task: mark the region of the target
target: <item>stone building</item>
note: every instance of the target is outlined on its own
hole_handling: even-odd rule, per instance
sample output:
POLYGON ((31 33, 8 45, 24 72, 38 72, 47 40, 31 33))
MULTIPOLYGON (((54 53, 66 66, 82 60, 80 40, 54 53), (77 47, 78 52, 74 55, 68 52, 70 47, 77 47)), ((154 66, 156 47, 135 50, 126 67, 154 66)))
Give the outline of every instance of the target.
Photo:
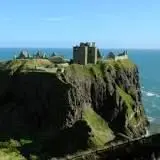
POLYGON ((107 59, 115 59, 115 54, 113 52, 109 52, 107 56, 107 59))
POLYGON ((41 51, 36 51, 38 52, 34 55, 34 59, 35 58, 39 59, 46 58, 46 54, 41 51))
POLYGON ((23 52, 22 50, 17 58, 18 59, 25 59, 30 57, 28 52, 25 50, 23 50, 23 52))
POLYGON ((127 51, 123 51, 125 52, 119 54, 116 56, 115 57, 115 61, 120 60, 128 59, 128 55, 127 51))
POLYGON ((125 52, 120 53, 117 55, 116 56, 113 52, 109 52, 108 57, 107 55, 107 59, 114 59, 115 61, 120 60, 128 59, 128 55, 127 51, 123 51, 125 52))
POLYGON ((95 45, 95 42, 89 43, 90 42, 84 43, 81 42, 79 46, 74 46, 73 49, 73 63, 76 63, 85 65, 89 63, 91 63, 96 64, 97 62, 97 49, 95 45))

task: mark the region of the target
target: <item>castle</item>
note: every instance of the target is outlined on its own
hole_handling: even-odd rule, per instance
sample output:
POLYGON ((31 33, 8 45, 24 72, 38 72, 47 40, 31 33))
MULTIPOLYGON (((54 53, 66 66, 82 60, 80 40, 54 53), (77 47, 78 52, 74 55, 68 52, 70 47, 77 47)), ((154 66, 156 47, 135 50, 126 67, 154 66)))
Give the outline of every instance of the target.
MULTIPOLYGON (((100 51, 100 50, 96 47, 95 42, 87 42, 85 43, 81 42, 79 46, 78 45, 74 46, 73 47, 73 56, 72 63, 80 64, 84 65, 89 64, 96 64, 98 60, 99 61, 114 60, 116 60, 114 61, 128 59, 128 55, 127 51, 125 51, 116 55, 113 52, 109 52, 108 56, 106 58, 102 58, 100 51)), ((39 51, 34 55, 31 56, 28 52, 29 51, 22 50, 24 51, 21 51, 18 57, 16 56, 15 55, 14 59, 48 59, 55 63, 58 63, 69 62, 69 60, 65 60, 62 56, 56 56, 56 54, 54 53, 49 57, 44 53, 40 51, 39 51)))
MULTIPOLYGON (((99 57, 100 59, 101 57, 101 56, 98 48, 96 47, 95 42, 89 43, 90 42, 83 43, 81 42, 79 46, 74 46, 73 49, 73 63, 75 63, 85 65, 89 63, 96 64, 99 57)), ((117 55, 116 55, 112 52, 109 53, 107 57, 108 61, 110 59, 116 60, 114 61, 128 59, 128 55, 127 51, 123 51, 125 52, 120 53, 117 55)), ((105 60, 104 58, 103 60, 105 60)))
POLYGON ((24 59, 37 58, 37 59, 40 58, 47 58, 45 53, 44 53, 40 51, 36 51, 38 52, 34 55, 33 56, 29 54, 30 53, 26 50, 22 50, 19 55, 19 56, 14 55, 16 56, 13 58, 18 59, 24 59))
POLYGON ((85 65, 89 63, 96 64, 97 62, 97 58, 98 54, 97 53, 97 49, 95 45, 95 42, 89 43, 90 42, 84 43, 82 43, 81 41, 80 46, 74 46, 73 49, 73 63, 76 63, 85 65))
POLYGON ((128 55, 127 51, 123 51, 125 52, 119 54, 116 56, 115 57, 115 61, 120 60, 128 59, 128 55))
POLYGON ((115 61, 120 60, 128 59, 128 55, 127 51, 123 51, 125 52, 120 53, 117 55, 116 56, 113 52, 109 52, 108 57, 107 55, 107 59, 114 59, 115 61))

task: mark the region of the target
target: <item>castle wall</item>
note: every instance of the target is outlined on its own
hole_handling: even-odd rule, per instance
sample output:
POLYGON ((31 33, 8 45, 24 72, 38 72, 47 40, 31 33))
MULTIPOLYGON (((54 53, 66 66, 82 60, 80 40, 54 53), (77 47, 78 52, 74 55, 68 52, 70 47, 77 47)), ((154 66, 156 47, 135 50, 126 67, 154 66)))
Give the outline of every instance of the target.
POLYGON ((123 55, 125 56, 115 56, 115 61, 120 60, 128 59, 128 55, 123 55))
POLYGON ((80 46, 77 46, 73 47, 73 63, 76 63, 80 64, 85 65, 89 63, 96 64, 97 62, 97 54, 98 56, 97 51, 98 53, 96 46, 95 47, 95 42, 89 43, 90 42, 84 43, 82 43, 81 41, 80 46))
POLYGON ((88 63, 91 63, 96 64, 97 62, 97 48, 95 47, 89 47, 88 54, 88 63))
POLYGON ((88 52, 88 47, 86 46, 81 47, 83 46, 76 48, 75 46, 73 49, 73 62, 76 63, 86 65, 87 64, 87 60, 88 56, 87 58, 88 52))

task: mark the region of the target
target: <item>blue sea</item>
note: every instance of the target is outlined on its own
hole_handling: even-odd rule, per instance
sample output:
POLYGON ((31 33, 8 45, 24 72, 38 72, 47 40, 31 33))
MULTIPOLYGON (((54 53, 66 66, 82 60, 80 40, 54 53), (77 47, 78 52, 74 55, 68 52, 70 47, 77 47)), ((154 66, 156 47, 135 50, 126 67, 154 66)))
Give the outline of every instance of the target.
MULTIPOLYGON (((138 66, 140 74, 140 79, 141 87, 143 98, 143 102, 147 116, 152 125, 152 130, 158 130, 160 131, 160 84, 160 50, 141 50, 131 49, 127 51, 131 60, 132 59, 138 66)), ((18 53, 23 49, 19 48, 1 48, 0 51, 0 60, 5 60, 12 59, 15 54, 18 55, 18 53)), ((40 49, 48 54, 53 54, 51 53, 55 52, 59 55, 62 55, 66 57, 64 58, 72 58, 72 49, 67 49, 63 48, 59 49, 55 48, 46 48, 48 49, 43 48, 45 49, 40 49)), ((104 56, 110 51, 112 51, 117 52, 122 50, 110 49, 102 49, 101 52, 104 56)), ((38 49, 39 48, 31 48, 27 49, 30 53, 35 53, 38 49)))

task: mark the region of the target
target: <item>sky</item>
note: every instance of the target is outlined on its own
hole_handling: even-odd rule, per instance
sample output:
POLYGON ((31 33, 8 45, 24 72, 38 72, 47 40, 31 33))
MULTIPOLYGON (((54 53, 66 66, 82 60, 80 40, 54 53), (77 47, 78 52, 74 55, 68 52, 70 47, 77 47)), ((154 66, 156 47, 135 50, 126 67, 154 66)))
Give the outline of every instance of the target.
POLYGON ((105 48, 148 48, 155 49, 160 48, 160 0, 0 0, 0 47, 34 47, 69 48, 81 41, 95 41, 98 47, 105 48))

